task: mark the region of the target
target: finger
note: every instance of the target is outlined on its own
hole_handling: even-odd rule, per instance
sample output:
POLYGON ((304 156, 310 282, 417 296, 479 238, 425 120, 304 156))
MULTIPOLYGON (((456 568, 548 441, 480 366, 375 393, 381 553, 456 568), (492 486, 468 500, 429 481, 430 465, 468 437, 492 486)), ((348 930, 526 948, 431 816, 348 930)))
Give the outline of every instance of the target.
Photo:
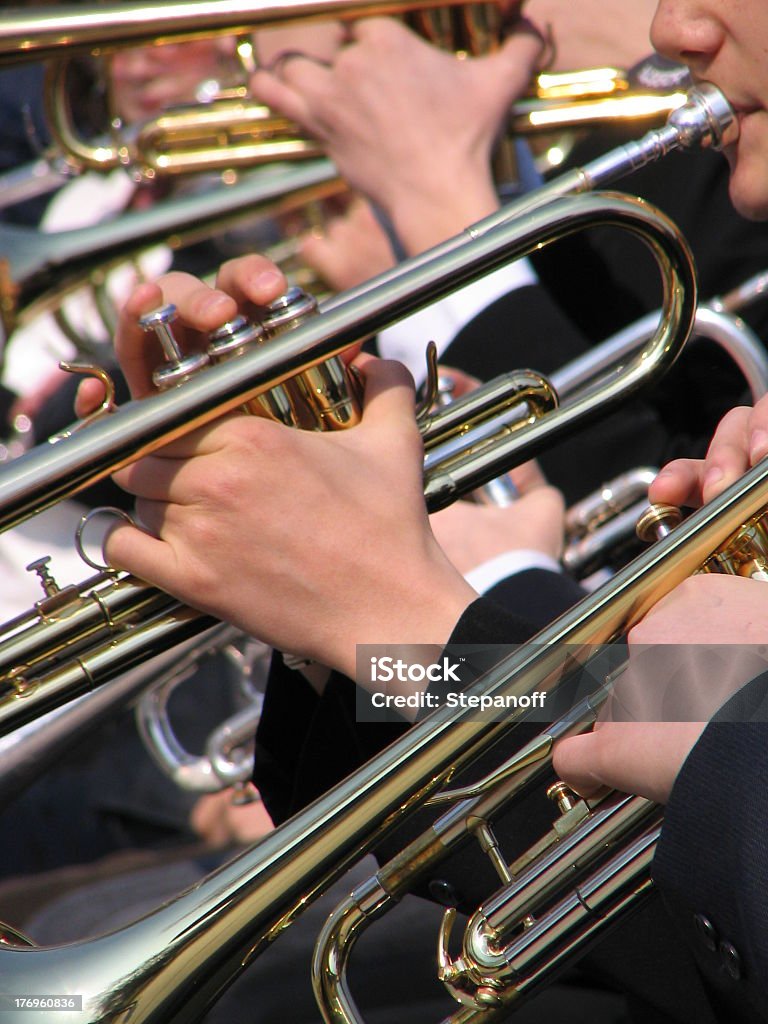
POLYGON ((346 38, 348 43, 371 43, 378 44, 387 38, 396 42, 399 38, 406 36, 413 37, 414 33, 392 18, 378 16, 351 20, 346 23, 346 38))
POLYGON ((206 285, 192 275, 176 272, 161 277, 158 282, 139 286, 121 309, 115 343, 117 357, 133 397, 142 398, 155 390, 152 380, 152 372, 163 362, 162 347, 153 333, 145 331, 140 324, 141 317, 159 307, 170 303, 174 305, 184 326, 176 325, 173 332, 181 342, 200 349, 201 341, 197 334, 205 335, 236 315, 237 309, 235 302, 231 297, 206 285))
POLYGON ((79 384, 75 399, 75 415, 79 418, 84 418, 94 412, 103 403, 106 393, 103 383, 95 377, 88 377, 79 384))
POLYGON ((745 473, 749 466, 750 431, 749 427, 752 410, 746 407, 739 407, 729 411, 721 421, 711 442, 705 459, 701 481, 702 502, 708 502, 745 473))
POLYGON ((279 427, 267 418, 244 416, 240 411, 229 414, 224 414, 214 421, 190 431, 166 444, 153 453, 116 472, 113 477, 120 486, 126 483, 125 490, 131 490, 130 480, 138 479, 130 474, 136 474, 141 463, 151 461, 152 465, 181 463, 197 457, 215 454, 225 448, 235 439, 250 447, 258 448, 266 433, 279 427))
POLYGON ((123 569, 130 564, 132 574, 172 593, 172 580, 178 577, 178 566, 175 554, 171 546, 149 533, 128 524, 119 524, 110 531, 103 545, 105 561, 115 569, 123 569))
POLYGON ((321 60, 331 60, 346 39, 345 29, 342 23, 337 21, 302 25, 294 23, 269 29, 260 30, 254 40, 257 51, 257 65, 269 69, 280 54, 289 50, 298 50, 321 60))
POLYGON ((272 109, 295 121, 306 130, 311 130, 313 125, 313 118, 311 108, 306 98, 299 90, 277 75, 268 70, 259 69, 250 77, 249 88, 252 95, 272 109))
POLYGON ((582 796, 592 796, 605 787, 631 793, 639 793, 639 783, 650 775, 652 784, 654 740, 664 734, 657 734, 659 723, 618 722, 606 724, 604 728, 565 739, 555 746, 553 754, 553 767, 560 778, 582 796))
POLYGON ((414 401, 415 389, 413 379, 404 365, 394 360, 384 360, 362 353, 355 360, 353 365, 361 371, 365 380, 364 413, 363 423, 368 427, 375 428, 386 423, 390 424, 399 423, 415 427, 415 405, 414 401))
POLYGON ((176 306, 179 316, 185 326, 193 331, 206 335, 237 315, 236 303, 232 296, 220 289, 211 287, 193 275, 180 272, 172 272, 163 276, 160 280, 164 301, 176 306))
POLYGON ((590 732, 564 739, 556 744, 553 751, 553 767, 558 778, 580 795, 586 797, 596 794, 605 785, 594 771, 595 756, 599 741, 597 734, 590 732))
POLYGON ((649 487, 649 501, 653 503, 662 503, 680 506, 698 507, 702 502, 703 460, 678 459, 663 467, 649 487))
POLYGON ((247 310, 251 307, 265 307, 287 291, 287 281, 281 270, 267 258, 257 254, 250 254, 245 256, 227 261, 221 266, 217 274, 216 287, 232 296, 241 310, 247 310))
POLYGON ((753 466, 768 455, 768 396, 764 396, 755 406, 750 417, 749 429, 750 435, 749 440, 750 460, 753 466))
MULTIPOLYGON (((148 354, 147 335, 139 324, 140 317, 163 304, 163 294, 159 284, 147 283, 137 286, 120 311, 115 339, 115 351, 132 397, 137 399, 142 398, 154 390, 151 377, 154 364, 148 354)), ((155 346, 155 356, 159 359, 159 346, 155 346)))
POLYGON ((161 502, 172 502, 185 505, 188 492, 185 486, 186 475, 182 471, 191 464, 187 459, 153 456, 149 455, 113 474, 113 481, 124 490, 136 497, 161 502))
POLYGON ((550 44, 548 34, 526 17, 515 17, 507 21, 513 28, 500 48, 490 56, 489 60, 498 62, 506 68, 515 81, 520 78, 521 74, 529 76, 541 63, 550 44))
POLYGON ((752 410, 747 407, 739 407, 732 410, 720 421, 704 460, 680 459, 669 464, 660 471, 649 490, 650 501, 680 505, 697 506, 711 500, 746 472, 750 464, 750 421, 752 410))

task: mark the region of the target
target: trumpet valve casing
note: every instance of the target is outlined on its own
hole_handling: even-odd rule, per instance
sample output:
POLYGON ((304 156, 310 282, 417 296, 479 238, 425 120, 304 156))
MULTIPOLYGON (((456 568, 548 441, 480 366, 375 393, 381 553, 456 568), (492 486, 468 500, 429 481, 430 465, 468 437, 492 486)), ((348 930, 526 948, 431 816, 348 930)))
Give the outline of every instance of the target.
MULTIPOLYGON (((209 337, 208 354, 212 363, 216 364, 238 357, 252 347, 263 345, 267 337, 263 326, 240 315, 211 333, 209 337)), ((243 409, 250 414, 263 416, 292 427, 301 426, 297 411, 287 389, 282 385, 276 385, 263 394, 244 404, 243 409)))
MULTIPOLYGON (((334 356, 304 370, 289 380, 287 386, 296 396, 295 406, 302 409, 305 421, 301 424, 305 429, 322 430, 344 429, 358 422, 361 414, 360 394, 356 379, 347 368, 341 356, 334 356)), ((267 337, 271 338, 295 329, 319 313, 317 301, 312 295, 297 286, 291 286, 288 291, 269 306, 260 321, 267 337)))

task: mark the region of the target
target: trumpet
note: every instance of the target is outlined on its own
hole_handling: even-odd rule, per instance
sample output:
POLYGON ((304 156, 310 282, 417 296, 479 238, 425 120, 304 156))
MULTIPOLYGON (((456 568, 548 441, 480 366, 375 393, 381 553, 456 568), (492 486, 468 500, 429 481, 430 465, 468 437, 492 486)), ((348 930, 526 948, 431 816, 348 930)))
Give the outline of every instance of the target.
POLYGON ((247 178, 231 186, 220 186, 204 196, 176 198, 155 209, 131 212, 112 222, 91 227, 49 234, 7 225, 2 228, 8 256, 0 260, 0 313, 7 331, 30 321, 42 313, 56 308, 65 296, 82 285, 98 258, 101 271, 130 259, 154 244, 170 240, 174 248, 193 243, 241 222, 248 215, 274 217, 347 190, 328 160, 316 160, 288 169, 268 169, 255 178, 247 178))
MULTIPOLYGON (((106 171, 125 166, 139 179, 204 171, 232 173, 240 168, 287 160, 303 160, 323 155, 314 141, 303 137, 297 126, 249 97, 245 84, 204 91, 200 102, 182 104, 138 126, 124 126, 110 92, 106 117, 110 131, 93 142, 83 137, 75 122, 69 79, 72 54, 93 51, 108 57, 115 49, 145 41, 147 19, 155 26, 157 12, 135 3, 129 11, 99 8, 97 14, 86 8, 73 17, 71 10, 58 8, 55 28, 44 14, 9 10, 6 27, 0 26, 0 60, 13 60, 21 50, 32 55, 59 57, 48 64, 45 88, 47 119, 56 146, 47 163, 36 162, 28 173, 0 178, 0 207, 59 184, 68 176, 86 169, 106 171), (93 35, 93 17, 98 27, 97 47, 93 35)), ((536 134, 617 121, 649 122, 661 120, 685 101, 685 90, 679 84, 657 89, 633 86, 626 71, 613 68, 596 68, 582 71, 539 75, 526 96, 511 105, 508 130, 513 134, 536 134)), ((386 13, 400 14, 409 26, 435 44, 458 53, 475 55, 496 48, 503 33, 503 17, 496 3, 485 0, 454 0, 454 6, 429 2, 380 4, 303 4, 301 17, 339 17, 386 13)), ((166 3, 160 36, 163 41, 201 33, 243 33, 243 24, 253 27, 273 24, 276 12, 258 5, 193 4, 190 10, 166 3)), ((244 74, 257 66, 254 47, 247 35, 239 35, 236 50, 244 74)), ((287 4, 281 20, 289 20, 296 12, 287 4)))
MULTIPOLYGON (((86 486, 180 434, 268 393, 275 395, 293 378, 331 360, 350 345, 473 278, 572 232, 597 223, 621 225, 651 247, 662 269, 665 313, 652 339, 618 370, 613 366, 594 384, 559 408, 550 384, 530 371, 494 381, 446 408, 421 417, 425 449, 425 498, 433 510, 494 478, 580 424, 605 413, 665 371, 684 345, 695 316, 695 278, 691 256, 678 231, 662 216, 638 200, 613 195, 566 196, 632 165, 698 138, 711 142, 729 128, 731 114, 717 92, 705 89, 692 95, 691 104, 674 112, 674 123, 541 190, 542 194, 516 202, 452 240, 324 307, 320 316, 310 317, 267 345, 256 345, 233 359, 206 368, 181 386, 128 406, 49 446, 33 449, 0 471, 0 525, 6 528, 86 486), (532 431, 535 410, 546 411, 532 431)), ((100 574, 82 587, 46 590, 41 608, 13 625, 0 645, 4 695, 0 701, 0 731, 4 732, 108 679, 165 643, 182 639, 212 624, 209 619, 132 578, 100 574), (96 644, 73 663, 62 658, 79 636, 92 636, 96 644), (45 624, 57 609, 54 629, 45 624)), ((322 402, 317 418, 326 416, 322 402)))
MULTIPOLYGON (((118 1022, 129 1009, 136 1024, 180 1024, 203 1012, 219 991, 296 917, 308 900, 430 796, 459 800, 455 810, 406 849, 397 863, 346 902, 327 927, 330 955, 315 958, 326 1021, 354 1020, 354 1006, 345 986, 346 961, 356 936, 402 892, 405 882, 430 866, 458 841, 475 836, 492 852, 487 816, 500 806, 500 791, 538 774, 556 738, 584 725, 575 715, 559 723, 471 790, 439 793, 458 770, 512 728, 521 712, 512 711, 504 723, 481 720, 470 708, 442 706, 348 779, 266 838, 194 888, 135 923, 109 935, 59 948, 35 949, 10 929, 0 947, 0 983, 35 997, 55 990, 73 1001, 61 1007, 63 1022, 118 1022)), ((467 690, 468 697, 519 698, 535 691, 554 693, 566 667, 586 663, 597 648, 626 632, 650 607, 736 536, 741 544, 744 525, 758 521, 764 508, 768 466, 765 461, 661 539, 605 585, 540 633, 534 642, 508 656, 467 690)), ((548 913, 541 913, 507 972, 470 963, 470 951, 487 949, 488 932, 478 934, 459 965, 444 961, 443 972, 454 988, 475 1001, 453 1017, 455 1024, 494 1019, 493 1008, 507 1006, 535 990, 587 941, 598 937, 650 892, 648 872, 658 831, 656 810, 646 801, 628 797, 630 804, 612 805, 587 819, 593 847, 604 853, 610 818, 619 821, 619 831, 641 830, 617 863, 602 866, 548 913)), ((581 857, 589 843, 582 834, 567 845, 581 857)), ((554 866, 555 888, 562 887, 563 863, 554 866)), ((528 907, 527 894, 514 893, 511 904, 528 907)), ((576 710, 593 715, 594 706, 576 710)), ((499 913, 492 925, 502 928, 499 913)))
MULTIPOLYGON (((469 452, 434 463, 425 480, 426 502, 434 508, 485 482, 658 378, 682 349, 694 319, 696 286, 690 252, 671 222, 641 201, 615 195, 558 195, 551 187, 546 195, 473 227, 468 238, 456 239, 343 299, 273 341, 199 373, 179 387, 127 407, 43 449, 38 448, 0 469, 0 521, 7 527, 202 423, 236 409, 475 276, 589 225, 621 225, 646 243, 656 255, 662 273, 665 313, 651 341, 619 371, 613 366, 582 396, 559 408, 550 386, 532 373, 520 374, 513 392, 496 382, 476 394, 470 409, 464 399, 421 420, 425 446, 434 450, 468 425, 482 430, 486 419, 499 421, 498 437, 484 438, 469 452), (534 406, 549 410, 534 423, 534 406)), ((129 927, 99 939, 53 950, 35 950, 10 931, 0 949, 0 985, 32 996, 52 992, 83 995, 82 1012, 71 1003, 61 1008, 64 1020, 116 1022, 129 1013, 137 1024, 181 1023, 205 1008, 225 984, 286 927, 313 896, 429 796, 437 793, 461 767, 499 737, 507 724, 474 720, 469 710, 443 708, 317 803, 190 892, 129 927)), ((161 645, 211 622, 130 576, 102 573, 86 588, 61 589, 43 579, 45 596, 35 612, 16 621, 0 646, 5 690, 0 706, 4 732, 104 680, 138 659, 146 641, 161 645), (25 662, 36 657, 44 664, 43 636, 50 629, 58 644, 38 679, 25 662)), ((691 572, 741 524, 758 514, 764 500, 765 471, 751 474, 720 503, 721 517, 705 508, 618 575, 609 601, 605 587, 539 635, 539 643, 507 658, 467 692, 517 698, 532 691, 553 692, 564 667, 620 634, 647 611, 651 592, 657 598, 691 572), (666 560, 671 551, 677 556, 672 573, 666 560)), ((729 112, 712 113, 717 96, 706 90, 681 117, 681 126, 654 133, 644 149, 658 154, 681 139, 717 139, 729 124, 729 112)), ((586 177, 580 175, 563 190, 583 191, 586 177)), ((622 160, 635 160, 642 146, 623 151, 622 160)), ((617 917, 628 901, 622 896, 608 918, 617 917)), ((421 848, 435 850, 443 844, 427 837, 421 848)), ((647 867, 648 848, 635 859, 647 867)), ((591 936, 601 925, 587 924, 591 936)))
MULTIPOLYGON (((124 166, 140 179, 153 179, 202 172, 232 172, 277 161, 305 160, 323 155, 318 143, 303 136, 298 125, 250 98, 246 85, 227 88, 201 102, 176 106, 124 133, 111 142, 102 138, 94 142, 84 138, 76 126, 67 83, 67 60, 51 63, 45 84, 49 126, 58 153, 63 155, 69 174, 88 169, 105 172, 124 166)), ((685 102, 685 88, 675 87, 659 90, 632 88, 626 72, 616 68, 596 68, 573 72, 539 74, 529 95, 512 104, 507 118, 510 135, 538 135, 625 121, 639 124, 659 122, 685 102)), ((436 33, 428 16, 437 12, 425 11, 419 19, 409 19, 424 37, 459 52, 482 53, 499 34, 488 29, 469 31, 474 44, 464 47, 453 32, 436 33)), ((475 4, 462 13, 473 24, 496 6, 475 4)), ((115 133, 122 120, 114 110, 108 117, 115 133)))

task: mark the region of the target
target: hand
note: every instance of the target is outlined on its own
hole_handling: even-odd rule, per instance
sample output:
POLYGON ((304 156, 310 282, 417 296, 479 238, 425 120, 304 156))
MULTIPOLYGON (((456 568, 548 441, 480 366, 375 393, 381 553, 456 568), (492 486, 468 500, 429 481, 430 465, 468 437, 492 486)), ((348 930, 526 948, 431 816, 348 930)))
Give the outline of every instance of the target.
POLYGON ((312 269, 336 292, 347 290, 383 272, 393 266, 395 261, 391 246, 385 233, 375 216, 369 203, 360 196, 354 196, 345 210, 328 217, 322 230, 310 232, 303 236, 300 246, 300 254, 304 262, 312 269))
POLYGON ((557 561, 562 553, 564 528, 564 504, 562 496, 557 489, 548 485, 536 463, 530 462, 513 471, 511 476, 521 495, 512 505, 503 508, 467 501, 459 501, 430 517, 433 533, 448 557, 463 575, 489 560, 512 550, 531 550, 540 552, 557 561))
POLYGON ((254 96, 291 118, 319 140, 351 186, 366 195, 389 215, 407 251, 412 254, 431 246, 493 211, 498 206, 489 163, 493 146, 511 101, 523 92, 532 78, 543 47, 541 36, 522 20, 498 51, 486 57, 457 60, 455 56, 429 45, 393 19, 373 18, 355 22, 348 30, 351 40, 328 65, 292 53, 278 62, 271 71, 260 70, 250 79, 254 96))
POLYGON ((562 779, 583 795, 590 795, 604 785, 666 803, 680 768, 711 716, 743 685, 768 668, 768 587, 764 582, 727 575, 707 574, 691 577, 658 603, 629 634, 629 663, 593 732, 560 741, 554 752, 554 768, 562 779))
POLYGON ((754 407, 740 407, 730 410, 721 421, 717 428, 704 460, 679 459, 670 463, 662 469, 649 489, 650 501, 696 507, 713 499, 768 454, 768 396, 764 396, 754 407))
MULTIPOLYGON (((176 305, 181 319, 174 326, 174 333, 185 351, 203 349, 209 333, 240 313, 250 317, 285 292, 287 283, 282 271, 267 259, 257 255, 249 255, 225 262, 219 270, 215 288, 211 288, 190 274, 175 272, 164 275, 155 283, 146 283, 136 287, 120 311, 115 341, 115 351, 132 397, 139 400, 155 392, 151 373, 162 361, 161 349, 155 337, 141 328, 138 322, 142 315, 167 303, 176 305)), ((103 388, 98 380, 89 377, 78 388, 76 412, 79 417, 88 416, 103 400, 103 388)))
POLYGON ((346 41, 346 28, 340 21, 331 22, 313 22, 307 25, 295 22, 269 29, 259 29, 253 36, 254 50, 259 67, 269 67, 275 64, 286 54, 300 52, 321 61, 331 61, 346 41))
MULTIPOLYGON (((421 439, 415 424, 413 386, 401 365, 362 357, 358 361, 367 381, 361 425, 336 434, 296 431, 257 417, 235 415, 195 432, 119 472, 115 481, 137 497, 137 513, 147 532, 125 525, 117 526, 105 543, 108 560, 204 611, 234 623, 273 646, 326 664, 355 677, 356 643, 445 643, 462 611, 476 596, 446 559, 430 532, 423 499, 421 439)), ((197 295, 192 292, 178 297, 182 317, 186 301, 195 310, 197 295)))
MULTIPOLYGON (((555 771, 584 796, 606 785, 666 803, 679 770, 709 719, 735 691, 766 669, 766 646, 768 642, 768 589, 762 581, 727 575, 707 574, 691 577, 660 601, 629 634, 629 667, 593 732, 561 741, 554 752, 555 771)), ((729 411, 718 426, 704 460, 676 460, 661 470, 649 491, 651 501, 694 507, 711 500, 768 454, 768 396, 751 408, 741 407, 729 411)))
POLYGON ((233 844, 244 844, 253 843, 273 830, 273 824, 261 800, 239 805, 233 804, 231 788, 220 792, 202 795, 195 803, 190 814, 190 823, 194 832, 212 848, 224 848, 233 844))

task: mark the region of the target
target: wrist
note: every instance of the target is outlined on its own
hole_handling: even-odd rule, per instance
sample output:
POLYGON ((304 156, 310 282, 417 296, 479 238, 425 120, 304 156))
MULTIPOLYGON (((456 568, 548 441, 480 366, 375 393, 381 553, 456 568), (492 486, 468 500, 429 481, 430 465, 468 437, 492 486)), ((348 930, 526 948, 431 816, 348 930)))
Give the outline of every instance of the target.
MULTIPOLYGON (((448 642, 457 623, 467 608, 477 597, 476 592, 449 566, 449 572, 433 574, 430 585, 410 589, 399 597, 391 592, 379 608, 375 620, 368 611, 365 626, 361 626, 351 637, 351 642, 340 656, 338 668, 368 691, 376 686, 371 681, 367 658, 358 663, 358 645, 416 646, 440 652, 448 642)), ((405 683, 408 694, 424 687, 405 683)))
POLYGON ((499 205, 496 189, 488 173, 481 179, 468 185, 461 175, 448 179, 443 188, 435 188, 427 194, 411 191, 407 198, 400 202, 390 204, 390 214, 398 237, 408 255, 415 255, 437 245, 494 212, 499 205))

